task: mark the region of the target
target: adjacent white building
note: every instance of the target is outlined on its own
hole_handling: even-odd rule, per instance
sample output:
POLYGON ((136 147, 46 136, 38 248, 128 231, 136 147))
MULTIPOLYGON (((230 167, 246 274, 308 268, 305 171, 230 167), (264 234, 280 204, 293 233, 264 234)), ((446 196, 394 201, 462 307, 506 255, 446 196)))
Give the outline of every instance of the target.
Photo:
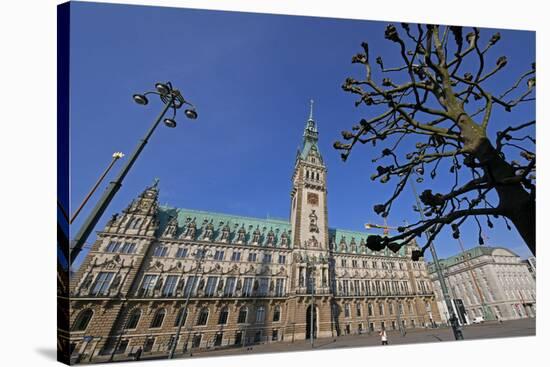
MULTIPOLYGON (((509 320, 536 316, 536 284, 528 265, 517 255, 508 249, 499 247, 478 246, 448 258, 439 260, 445 277, 450 296, 453 300, 456 312, 461 324, 469 324, 476 318, 509 320)), ((434 264, 430 263, 428 269, 434 285, 439 308, 443 319, 448 319, 448 313, 444 301, 434 264)))

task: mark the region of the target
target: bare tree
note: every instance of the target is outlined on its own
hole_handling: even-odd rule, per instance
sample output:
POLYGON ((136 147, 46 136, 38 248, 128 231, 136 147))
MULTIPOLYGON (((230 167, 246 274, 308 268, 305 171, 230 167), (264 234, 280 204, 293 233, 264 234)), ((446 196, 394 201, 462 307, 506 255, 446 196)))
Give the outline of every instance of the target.
POLYGON ((535 101, 535 63, 508 88, 497 93, 487 90, 487 82, 505 69, 507 58, 501 55, 490 65, 487 52, 501 39, 499 32, 483 43, 476 27, 464 37, 462 27, 454 26, 422 25, 412 26, 402 22, 402 36, 392 23, 385 28, 385 38, 395 44, 399 52, 399 66, 387 67, 381 57, 376 58, 379 80, 374 79, 368 44, 362 43, 363 52, 353 56, 352 62, 365 66, 365 77, 362 81, 348 77, 341 88, 360 97, 355 103, 356 107, 366 105, 371 113, 368 119, 363 119, 349 131, 341 132, 345 142, 335 141, 334 148, 342 151, 341 157, 345 162, 357 142, 380 147, 381 153, 373 162, 381 160, 388 164, 378 166, 371 178, 387 184, 393 177, 397 182, 393 194, 385 203, 374 205, 374 212, 387 217, 395 200, 400 196, 409 180, 423 181, 424 173, 429 171, 433 180, 442 169, 451 171, 452 183, 447 192, 435 193, 429 189, 423 191, 420 196, 427 218, 418 222, 398 228, 399 234, 391 237, 370 236, 367 246, 375 251, 387 247, 395 251, 424 232, 428 233, 427 243, 412 255, 416 259, 421 256, 445 225, 451 225, 454 238, 460 237, 460 226, 469 218, 474 218, 479 228, 479 241, 482 245, 481 220, 485 220, 489 227, 493 227, 492 218, 501 218, 511 230, 508 220, 514 225, 534 255, 536 250, 535 227, 536 162, 535 149, 534 127, 535 121, 520 120, 504 128, 491 137, 488 131, 489 124, 505 125, 504 121, 493 121, 491 113, 498 107, 510 112, 520 105, 535 101))

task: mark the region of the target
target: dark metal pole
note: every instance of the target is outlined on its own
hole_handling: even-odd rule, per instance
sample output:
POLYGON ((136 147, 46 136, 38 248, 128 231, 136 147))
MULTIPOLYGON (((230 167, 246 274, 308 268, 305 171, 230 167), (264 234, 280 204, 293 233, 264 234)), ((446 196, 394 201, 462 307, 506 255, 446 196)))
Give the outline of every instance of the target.
MULTIPOLYGON (((461 330, 458 324, 458 320, 454 312, 454 309, 448 291, 446 284, 445 278, 442 272, 438 257, 432 241, 429 247, 432 257, 438 278, 446 305, 450 316, 449 319, 453 332, 454 336, 456 340, 463 340, 464 338, 461 330)), ((414 184, 411 180, 410 182, 416 201, 419 212, 422 220, 424 221, 425 219, 422 203, 421 203, 414 184)), ((426 237, 429 241, 429 234, 425 232, 426 237)))
POLYGON ((114 165, 114 164, 118 159, 122 158, 123 154, 118 152, 113 154, 112 159, 112 160, 109 165, 105 170, 103 173, 89 192, 78 208, 72 216, 70 220, 69 224, 72 224, 80 212, 93 194, 96 190, 107 174, 114 165))
POLYGON ((79 254, 88 237, 117 192, 122 185, 122 182, 135 162, 156 128, 159 124, 166 113, 172 107, 175 97, 171 93, 169 99, 153 124, 144 137, 138 144, 131 156, 123 167, 114 181, 111 181, 109 185, 89 216, 83 224, 73 240, 72 250, 70 248, 70 264, 72 264, 79 254))

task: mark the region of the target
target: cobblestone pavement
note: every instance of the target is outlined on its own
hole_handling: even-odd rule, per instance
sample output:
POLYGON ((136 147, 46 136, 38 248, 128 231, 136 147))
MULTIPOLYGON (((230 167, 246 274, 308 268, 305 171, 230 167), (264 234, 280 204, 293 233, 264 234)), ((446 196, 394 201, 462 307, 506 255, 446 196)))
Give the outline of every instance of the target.
MULTIPOLYGON (((490 322, 478 325, 465 326, 463 330, 464 340, 470 340, 509 337, 536 336, 536 319, 531 318, 502 322, 490 322)), ((195 352, 191 355, 177 356, 181 358, 188 358, 231 355, 251 353, 267 353, 312 350, 310 341, 303 341, 269 343, 252 346, 195 352)), ((406 336, 401 336, 397 330, 388 332, 389 345, 438 342, 455 340, 451 328, 438 328, 436 329, 421 329, 407 330, 406 336)), ((315 340, 314 350, 355 347, 374 346, 380 345, 380 339, 376 331, 370 334, 341 336, 337 338, 324 338, 315 340)))

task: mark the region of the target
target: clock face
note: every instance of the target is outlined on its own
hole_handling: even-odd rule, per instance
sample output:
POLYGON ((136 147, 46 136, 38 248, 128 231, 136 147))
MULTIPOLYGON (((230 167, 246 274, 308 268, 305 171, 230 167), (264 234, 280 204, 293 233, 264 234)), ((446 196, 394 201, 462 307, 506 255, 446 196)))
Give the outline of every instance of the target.
POLYGON ((314 193, 308 193, 307 196, 307 203, 313 205, 317 206, 319 202, 319 199, 318 194, 314 193))

